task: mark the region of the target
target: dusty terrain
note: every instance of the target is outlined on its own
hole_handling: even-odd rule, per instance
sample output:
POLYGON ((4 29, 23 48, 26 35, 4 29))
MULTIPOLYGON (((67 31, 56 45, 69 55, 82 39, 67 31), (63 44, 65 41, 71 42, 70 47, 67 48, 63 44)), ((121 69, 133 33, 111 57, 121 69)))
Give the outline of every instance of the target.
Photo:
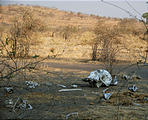
MULTIPOLYGON (((147 81, 148 77, 147 66, 140 66, 140 69, 137 68, 137 66, 133 66, 121 72, 127 73, 125 74, 131 75, 135 73, 143 78, 141 79, 124 80, 118 77, 119 81, 118 85, 109 87, 110 90, 113 94, 109 100, 102 100, 102 90, 108 87, 91 88, 88 84, 83 82, 81 79, 87 77, 90 71, 94 70, 97 68, 101 68, 101 64, 94 65, 87 63, 68 63, 66 66, 64 63, 47 61, 49 62, 44 63, 31 72, 27 71, 27 70, 23 72, 26 73, 26 78, 18 74, 8 85, 15 86, 13 94, 8 94, 5 92, 3 87, 0 88, 0 93, 1 99, 0 103, 1 107, 0 111, 2 119, 66 119, 66 115, 73 112, 77 114, 69 115, 68 119, 105 119, 103 120, 111 119, 116 120, 114 119, 137 120, 141 119, 145 120, 148 119, 147 113, 148 109, 148 102, 146 98, 148 98, 147 89, 148 91, 147 81), (24 110, 18 109, 14 112, 12 109, 5 106, 4 101, 9 99, 13 99, 14 103, 18 97, 28 101, 28 103, 32 105, 33 109, 31 110, 24 110), (61 84, 66 86, 66 88, 72 88, 71 85, 75 84, 79 86, 77 87, 83 89, 80 91, 60 92, 57 90, 65 89, 56 85, 61 84), (26 80, 36 81, 41 85, 33 89, 29 89, 25 84, 26 80), (133 85, 134 83, 138 88, 137 92, 132 92, 128 90, 129 86, 133 85)), ((5 81, 1 81, 1 86, 7 86, 5 81)), ((119 70, 119 67, 122 68, 126 67, 126 65, 118 66, 116 70, 119 70)))
MULTIPOLYGON (((137 61, 144 61, 145 57, 145 52, 147 45, 144 39, 144 32, 134 33, 135 27, 137 31, 143 29, 143 24, 137 21, 132 21, 127 24, 127 27, 133 32, 124 34, 121 39, 120 44, 126 48, 118 55, 118 60, 124 61, 115 67, 114 74, 118 75, 118 86, 109 86, 109 90, 113 94, 109 100, 102 100, 103 95, 102 91, 108 87, 102 86, 99 88, 91 88, 88 83, 83 82, 81 78, 86 78, 91 71, 104 68, 103 63, 90 61, 92 50, 92 46, 86 42, 93 40, 97 36, 94 36, 93 30, 98 20, 103 20, 105 25, 111 26, 115 25, 121 21, 121 19, 109 18, 103 18, 98 16, 62 11, 55 8, 51 9, 37 6, 26 6, 10 5, 8 6, 0 6, 0 31, 2 34, 1 38, 5 43, 8 36, 10 28, 13 24, 15 19, 20 16, 26 9, 31 10, 35 17, 39 18, 43 21, 46 28, 44 31, 34 33, 33 35, 38 37, 35 39, 41 44, 31 45, 30 48, 29 55, 32 56, 38 54, 41 58, 44 57, 57 55, 55 58, 46 60, 37 65, 35 69, 22 69, 16 72, 8 79, 0 79, 0 119, 61 119, 81 119, 122 120, 147 120, 148 102, 148 65, 141 64, 137 67, 137 61), (73 34, 66 41, 63 37, 63 28, 69 25, 71 25, 81 30, 73 34), (33 107, 31 110, 17 108, 13 109, 18 98, 25 100, 33 107), (77 89, 83 89, 78 91, 60 92, 59 90, 64 88, 58 85, 65 85, 67 89, 72 87, 73 84, 78 85, 77 89), (24 81, 33 81, 39 83, 40 85, 33 88, 28 88, 24 81), (130 76, 141 76, 141 80, 134 77, 130 80, 126 80, 121 77, 122 74, 126 74, 130 76), (135 84, 139 89, 135 92, 128 91, 128 87, 135 84), (11 94, 6 92, 3 87, 13 86, 14 90, 11 94), (12 106, 8 106, 6 101, 12 99, 13 103, 12 106)), ((10 69, 7 71, 0 70, 0 77, 3 78, 3 74, 11 72, 11 68, 16 67, 8 62, 5 67, 10 69)), ((18 63, 18 68, 30 61, 36 61, 33 59, 22 59, 22 58, 15 62, 18 63)), ((3 60, 8 58, 1 56, 0 60, 1 66, 3 66, 3 60)), ((1 47, 0 51, 7 53, 1 47)))

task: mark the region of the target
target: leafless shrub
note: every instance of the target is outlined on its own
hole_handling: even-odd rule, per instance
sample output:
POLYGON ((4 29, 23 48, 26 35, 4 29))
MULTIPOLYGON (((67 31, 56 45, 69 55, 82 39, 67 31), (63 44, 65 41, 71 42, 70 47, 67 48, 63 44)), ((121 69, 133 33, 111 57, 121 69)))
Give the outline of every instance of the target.
POLYGON ((116 62, 116 57, 118 52, 119 53, 121 48, 120 47, 120 39, 118 39, 120 34, 120 27, 117 25, 112 26, 108 26, 104 24, 103 25, 103 21, 99 21, 97 26, 94 31, 96 35, 96 39, 93 41, 92 48, 93 52, 92 50, 92 60, 94 60, 98 59, 103 62, 107 70, 111 73, 112 73, 114 63, 116 62), (99 56, 99 58, 96 57, 99 56))
POLYGON ((9 38, 8 36, 9 42, 11 45, 11 50, 10 54, 11 53, 13 57, 24 57, 29 55, 30 45, 34 43, 36 39, 37 38, 32 38, 33 33, 39 31, 43 31, 44 27, 42 23, 39 19, 35 18, 35 17, 33 13, 30 9, 28 9, 23 12, 22 16, 19 17, 15 19, 13 24, 11 28, 10 29, 10 35, 9 38))
POLYGON ((63 26, 62 33, 64 40, 68 40, 74 33, 78 32, 78 28, 75 26, 73 26, 69 25, 64 27, 63 26))

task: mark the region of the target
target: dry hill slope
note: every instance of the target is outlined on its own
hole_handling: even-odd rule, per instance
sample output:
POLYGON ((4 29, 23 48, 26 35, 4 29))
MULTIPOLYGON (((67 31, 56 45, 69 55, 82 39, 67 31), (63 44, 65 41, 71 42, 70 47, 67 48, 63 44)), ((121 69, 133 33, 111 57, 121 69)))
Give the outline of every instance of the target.
MULTIPOLYGON (((44 31, 35 33, 34 35, 38 37, 38 38, 41 43, 35 46, 31 46, 31 48, 30 55, 37 54, 38 54, 43 57, 53 54, 62 54, 58 57, 64 58, 73 59, 90 59, 91 57, 90 58, 92 51, 91 45, 87 44, 81 44, 87 41, 91 40, 95 38, 95 36, 92 30, 93 30, 99 20, 103 20, 106 25, 110 26, 118 24, 121 20, 122 19, 105 18, 93 15, 89 15, 80 13, 75 13, 71 12, 61 11, 55 8, 48 8, 36 6, 13 5, 8 5, 10 6, 1 6, 0 11, 0 31, 4 33, 5 33, 4 37, 7 36, 9 29, 13 23, 14 19, 19 16, 21 16, 26 9, 28 9, 38 18, 43 22, 46 28, 44 31), (64 30, 65 26, 74 26, 78 31, 74 33, 66 40, 63 38, 64 30), (54 50, 54 52, 52 51, 50 50, 54 50)), ((128 34, 123 36, 120 43, 124 43, 127 49, 122 51, 122 52, 118 57, 119 59, 128 60, 137 60, 143 58, 140 56, 144 56, 145 53, 143 52, 146 48, 146 43, 145 41, 141 39, 140 34, 139 36, 131 34, 128 34)), ((135 27, 143 27, 141 23, 137 22, 135 27)))

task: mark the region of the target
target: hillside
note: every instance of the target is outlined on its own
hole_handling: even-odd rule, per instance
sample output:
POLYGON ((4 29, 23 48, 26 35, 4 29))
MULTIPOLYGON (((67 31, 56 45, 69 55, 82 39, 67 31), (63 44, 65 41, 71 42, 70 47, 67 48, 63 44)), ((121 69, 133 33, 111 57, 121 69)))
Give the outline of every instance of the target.
MULTIPOLYGON (((91 59, 91 57, 92 49, 90 44, 84 44, 84 42, 95 39, 95 33, 94 35, 93 30, 96 26, 98 22, 98 20, 100 20, 104 21, 103 25, 104 24, 110 27, 117 24, 122 21, 120 20, 122 19, 117 19, 101 17, 93 15, 89 15, 80 13, 68 12, 59 10, 55 8, 48 8, 37 6, 12 5, 8 5, 10 6, 1 6, 0 11, 0 31, 5 34, 2 36, 4 37, 8 36, 9 32, 9 30, 15 19, 23 14, 26 9, 30 10, 34 16, 42 21, 45 27, 45 30, 41 32, 37 32, 32 35, 37 36, 37 39, 43 44, 33 45, 32 44, 30 51, 30 55, 37 54, 38 54, 42 57, 44 57, 48 55, 57 54, 61 54, 57 57, 61 58, 74 59, 91 59), (73 26, 77 31, 73 33, 71 33, 72 35, 67 39, 62 38, 64 34, 64 30, 66 26, 73 26), (51 52, 52 49, 54 49, 54 53, 53 51, 51 52)), ((121 38, 121 43, 125 45, 126 47, 118 57, 118 59, 127 60, 134 60, 140 59, 142 58, 140 57, 145 55, 144 51, 146 48, 146 43, 143 39, 142 41, 143 35, 142 31, 140 34, 135 36, 134 34, 124 34, 124 37, 121 38), (136 59, 135 58, 136 55, 136 59)), ((139 30, 144 29, 143 25, 140 22, 134 21, 135 26, 134 26, 133 30, 133 32, 136 27, 139 30)), ((130 27, 130 23, 128 27, 130 27)))
POLYGON ((85 27, 90 27, 94 26, 97 21, 98 18, 95 16, 91 16, 79 13, 75 13, 71 12, 61 11, 55 8, 48 8, 36 6, 33 7, 29 6, 18 6, 14 5, 12 6, 3 6, 1 7, 0 22, 7 25, 8 24, 12 24, 12 19, 13 21, 14 17, 21 15, 26 9, 31 9, 33 13, 34 14, 38 17, 42 19, 45 23, 51 27, 56 27, 68 25, 73 25, 85 27))
POLYGON ((120 21, 118 20, 100 17, 99 16, 83 14, 79 12, 78 13, 63 11, 59 10, 55 8, 48 8, 37 6, 28 6, 18 5, 20 6, 14 5, 10 5, 8 6, 1 6, 0 13, 0 23, 3 25, 8 25, 13 23, 13 19, 18 16, 19 16, 27 9, 31 10, 36 17, 40 18, 48 27, 53 28, 69 25, 77 26, 81 28, 93 28, 96 24, 98 19, 104 19, 106 22, 108 19, 110 24, 115 23, 115 21, 120 21))

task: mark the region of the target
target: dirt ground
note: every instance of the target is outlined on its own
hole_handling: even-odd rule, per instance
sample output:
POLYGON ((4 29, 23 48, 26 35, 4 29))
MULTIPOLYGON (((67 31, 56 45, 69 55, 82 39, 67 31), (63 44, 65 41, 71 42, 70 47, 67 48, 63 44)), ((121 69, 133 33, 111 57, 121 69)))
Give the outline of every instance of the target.
MULTIPOLYGON (((109 90, 113 93, 109 100, 104 100, 102 92, 107 87, 103 86, 99 88, 94 88, 90 87, 88 83, 83 82, 82 79, 87 77, 90 71, 101 68, 101 65, 88 63, 60 63, 60 61, 54 62, 54 63, 50 61, 46 61, 43 65, 39 67, 35 70, 30 71, 24 70, 25 76, 21 74, 17 74, 10 82, 9 84, 6 84, 6 81, 0 81, 0 118, 3 119, 52 119, 50 120, 57 119, 77 119, 114 120, 148 120, 148 92, 147 94, 148 88, 148 66, 140 66, 139 70, 136 65, 129 68, 121 72, 130 75, 134 74, 139 75, 143 78, 139 79, 133 78, 132 80, 128 80, 122 79, 119 75, 118 78, 119 82, 117 86, 108 86, 109 90), (33 108, 32 110, 24 109, 19 109, 19 108, 14 111, 11 107, 6 107, 5 101, 11 99, 15 103, 18 97, 22 99, 27 101, 33 108), (28 87, 25 83, 25 81, 34 81, 40 84, 40 85, 34 88, 30 89, 28 87), (12 94, 9 94, 4 91, 4 86, 13 86, 14 90, 12 94), (134 83, 138 88, 137 92, 132 92, 128 90, 129 86, 133 85, 134 83), (77 89, 78 88, 83 90, 64 92, 59 92, 60 89, 77 89), (73 83, 79 86, 76 88, 72 88, 73 83), (65 85, 66 88, 57 85, 58 84, 65 85), (74 114, 68 114, 72 112, 74 114)), ((123 65, 117 67, 117 69, 125 66, 123 65)))

